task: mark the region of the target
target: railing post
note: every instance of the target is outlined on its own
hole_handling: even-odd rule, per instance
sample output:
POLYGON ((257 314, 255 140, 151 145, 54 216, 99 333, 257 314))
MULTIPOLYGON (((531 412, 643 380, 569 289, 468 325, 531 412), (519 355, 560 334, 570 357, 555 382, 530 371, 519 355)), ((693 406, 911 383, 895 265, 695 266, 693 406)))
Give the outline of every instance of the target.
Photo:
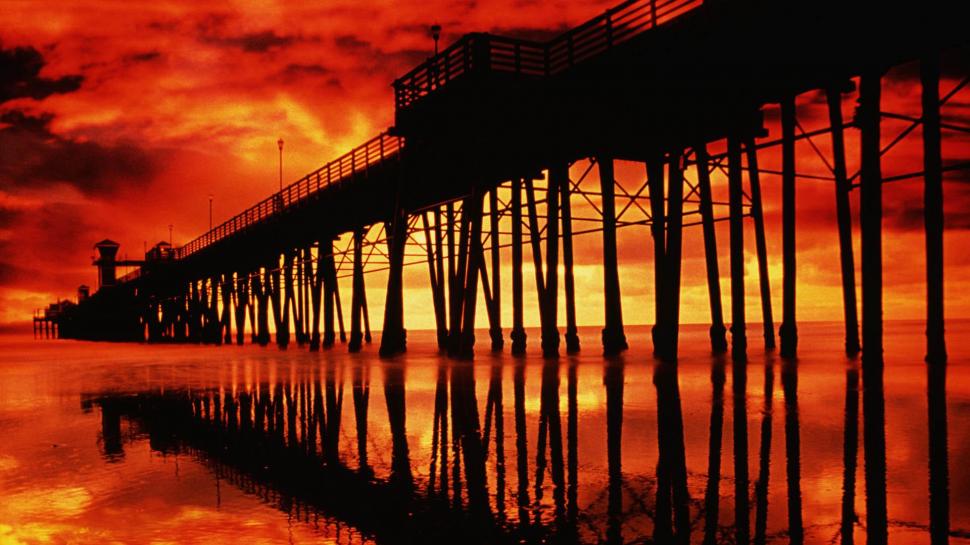
POLYGON ((568 59, 569 65, 571 68, 574 64, 574 50, 573 35, 569 34, 567 38, 568 50, 568 59))
POLYGON ((606 38, 607 48, 611 48, 613 44, 613 35, 612 18, 612 14, 609 10, 606 13, 605 27, 606 25, 606 38))
POLYGON ((488 34, 479 34, 475 36, 474 43, 474 56, 472 68, 477 71, 480 70, 485 71, 490 69, 490 38, 488 34))
POLYGON ((656 0, 651 0, 650 4, 651 10, 651 28, 655 28, 657 25, 657 19, 656 0))

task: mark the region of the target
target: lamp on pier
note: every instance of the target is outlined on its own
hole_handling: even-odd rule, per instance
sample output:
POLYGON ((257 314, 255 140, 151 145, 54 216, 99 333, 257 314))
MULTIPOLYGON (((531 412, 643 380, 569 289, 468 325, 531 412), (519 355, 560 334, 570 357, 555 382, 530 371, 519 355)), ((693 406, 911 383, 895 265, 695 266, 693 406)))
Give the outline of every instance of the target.
POLYGON ((438 45, 442 28, 441 25, 436 23, 430 27, 430 32, 431 36, 434 41, 434 55, 437 56, 439 52, 438 45))
POLYGON ((277 142, 279 151, 279 187, 281 194, 283 189, 282 178, 282 154, 284 143, 283 139, 279 138, 277 142))

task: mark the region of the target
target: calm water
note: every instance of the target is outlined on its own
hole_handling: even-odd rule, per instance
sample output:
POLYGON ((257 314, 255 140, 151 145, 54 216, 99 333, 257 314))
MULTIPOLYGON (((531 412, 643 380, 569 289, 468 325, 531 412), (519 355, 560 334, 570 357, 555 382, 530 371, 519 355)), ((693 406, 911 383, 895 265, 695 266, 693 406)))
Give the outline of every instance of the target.
MULTIPOLYGON (((934 507, 949 493, 950 543, 970 543, 970 399, 968 322, 948 323, 951 361, 945 373, 927 374, 920 324, 887 323, 885 386, 862 394, 860 368, 842 355, 840 325, 802 324, 801 355, 796 364, 762 352, 752 328, 750 362, 740 367, 709 356, 706 328, 687 326, 681 336, 682 360, 677 368, 656 363, 649 354, 646 328, 628 329, 632 349, 616 361, 599 357, 597 330, 583 330, 584 354, 560 359, 493 357, 481 346, 474 365, 438 357, 430 333, 410 332, 408 356, 387 363, 376 358, 376 345, 350 356, 340 348, 315 354, 276 348, 120 345, 5 338, 0 341, 0 543, 275 543, 576 542, 587 543, 712 542, 797 542, 800 527, 805 543, 866 543, 868 511, 885 504, 890 542, 930 543, 930 466, 934 467, 934 507), (867 492, 866 468, 877 468, 881 453, 864 442, 865 424, 877 423, 879 402, 885 403, 885 494, 867 492), (949 476, 940 471, 948 454, 949 476)), ((532 331, 530 351, 537 350, 538 335, 532 331)))

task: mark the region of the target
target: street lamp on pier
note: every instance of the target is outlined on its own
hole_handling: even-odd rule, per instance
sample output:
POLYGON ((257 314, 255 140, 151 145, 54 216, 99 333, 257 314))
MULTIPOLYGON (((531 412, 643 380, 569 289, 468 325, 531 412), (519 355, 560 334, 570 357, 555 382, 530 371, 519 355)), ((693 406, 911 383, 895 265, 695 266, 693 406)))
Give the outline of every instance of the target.
POLYGON ((283 188, 282 179, 282 155, 284 143, 283 139, 279 138, 277 142, 279 151, 279 189, 281 193, 283 188))
POLYGON ((430 29, 431 36, 434 41, 434 54, 436 58, 439 52, 438 44, 442 28, 441 25, 436 23, 431 26, 430 29))

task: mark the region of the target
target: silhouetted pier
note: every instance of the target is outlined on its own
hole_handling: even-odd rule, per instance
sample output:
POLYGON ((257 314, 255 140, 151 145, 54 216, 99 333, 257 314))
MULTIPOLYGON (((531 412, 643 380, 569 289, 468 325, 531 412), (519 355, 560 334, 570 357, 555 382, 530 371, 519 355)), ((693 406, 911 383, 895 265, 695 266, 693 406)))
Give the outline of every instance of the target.
POLYGON ((103 288, 62 320, 61 336, 92 339, 243 343, 248 326, 253 343, 288 346, 292 338, 313 350, 333 346, 338 338, 354 352, 371 339, 364 273, 384 269, 388 274, 380 354, 390 356, 406 350, 402 268, 414 264, 427 264, 440 347, 459 357, 472 355, 479 290, 488 313, 491 349, 503 349, 508 326, 513 354, 526 351, 523 309, 523 245, 530 244, 540 311, 542 352, 577 351, 573 236, 600 231, 603 237, 604 351, 613 354, 626 348, 618 275, 616 229, 632 225, 651 226, 656 304, 654 351, 665 359, 677 358, 683 229, 695 225, 703 230, 710 304, 712 350, 727 351, 726 323, 730 323, 731 353, 739 360, 746 356, 744 221, 750 218, 754 228, 765 347, 775 347, 775 314, 771 304, 761 186, 764 176, 780 177, 783 197, 783 304, 779 334, 783 356, 797 351, 795 185, 800 178, 824 179, 831 182, 840 244, 846 351, 882 361, 881 186, 890 180, 923 179, 925 191, 927 314, 927 359, 946 360, 943 323, 942 179, 944 171, 969 168, 966 163, 948 164, 942 159, 940 107, 970 81, 965 73, 955 88, 940 90, 940 54, 967 45, 961 6, 943 1, 912 3, 902 10, 830 0, 782 3, 754 0, 630 0, 545 43, 471 33, 394 82, 395 126, 183 246, 158 252, 132 274, 115 281, 112 257, 102 254, 103 288), (881 77, 890 67, 918 61, 922 96, 920 112, 902 114, 881 111, 881 77), (886 179, 881 172, 882 155, 918 126, 923 139, 923 169, 886 179), (819 90, 827 97, 829 127, 805 132, 796 117, 795 98, 819 90), (862 338, 856 302, 850 190, 860 189, 862 268, 862 338), (715 223, 730 223, 730 317, 723 314, 715 223), (501 324, 501 248, 511 247, 513 323, 501 324), (808 141, 829 166, 830 177, 800 173, 796 143, 808 141), (615 160, 644 162, 646 176, 635 193, 616 183, 615 160), (912 127, 886 147, 880 144, 880 123, 886 116, 911 121, 912 127), (852 175, 847 168, 846 130, 859 131, 860 172, 852 175), (780 103, 780 135, 766 134, 761 108, 780 103), (843 117, 841 96, 854 88, 858 77, 858 108, 852 120, 843 117), (780 148, 781 171, 759 168, 759 152, 780 148), (725 172, 729 202, 712 199, 711 176, 725 172), (337 278, 352 276, 349 310, 342 307, 337 278), (575 218, 571 207, 578 198, 592 205, 596 218, 575 218), (562 292, 566 319, 564 337, 557 317, 562 292), (823 154, 814 144, 830 138, 831 153, 823 154), (597 188, 588 179, 594 168, 600 176, 597 188), (716 142, 726 151, 708 152, 716 142))

